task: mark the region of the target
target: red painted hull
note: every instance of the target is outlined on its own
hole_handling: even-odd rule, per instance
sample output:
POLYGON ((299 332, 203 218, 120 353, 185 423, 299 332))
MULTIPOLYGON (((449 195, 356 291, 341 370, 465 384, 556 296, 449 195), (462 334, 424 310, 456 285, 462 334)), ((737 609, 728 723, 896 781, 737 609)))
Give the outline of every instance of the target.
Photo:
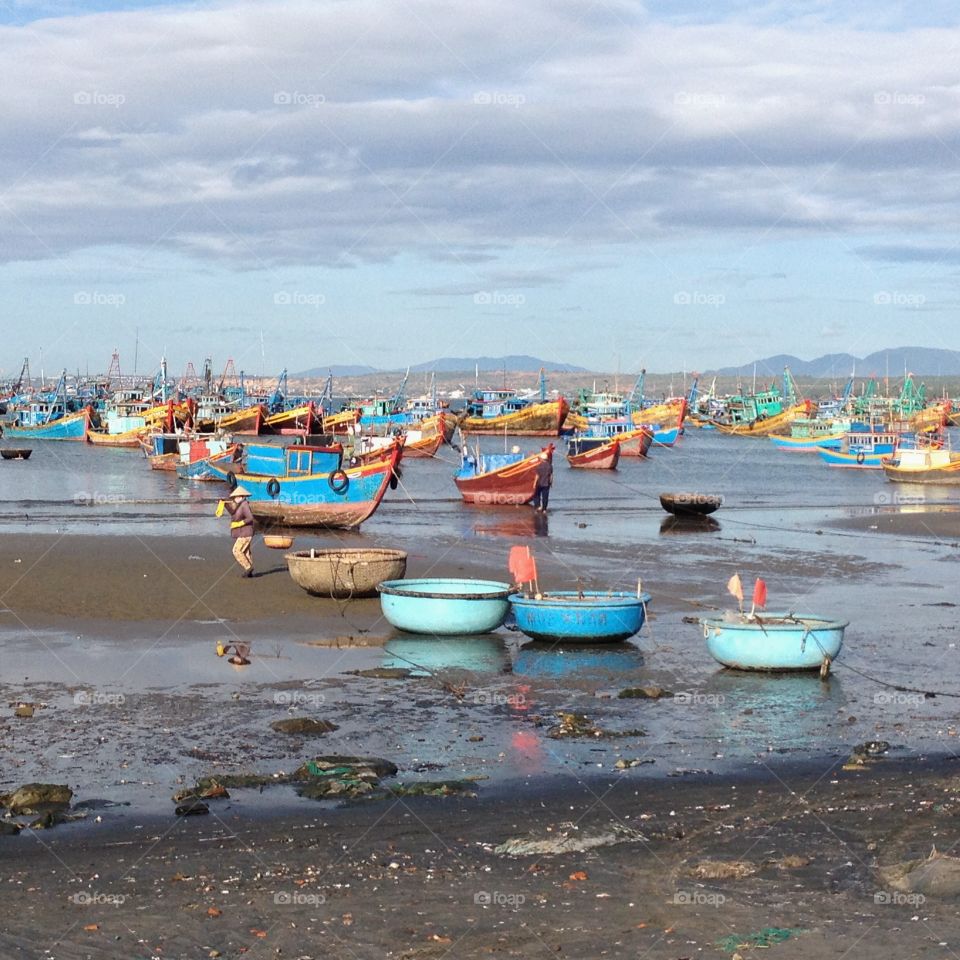
POLYGON ((404 458, 430 458, 435 457, 440 447, 444 441, 444 435, 441 433, 433 437, 426 437, 416 441, 412 441, 405 440, 403 447, 403 454, 404 458))
MULTIPOLYGON (((456 485, 465 503, 481 505, 519 505, 529 503, 533 499, 537 482, 536 471, 540 458, 540 453, 536 453, 518 462, 475 477, 455 478, 456 485)), ((553 446, 545 448, 552 458, 553 446)))
POLYGON ((571 467, 589 469, 615 469, 620 459, 620 443, 615 440, 608 444, 586 452, 574 455, 567 455, 567 460, 571 467))

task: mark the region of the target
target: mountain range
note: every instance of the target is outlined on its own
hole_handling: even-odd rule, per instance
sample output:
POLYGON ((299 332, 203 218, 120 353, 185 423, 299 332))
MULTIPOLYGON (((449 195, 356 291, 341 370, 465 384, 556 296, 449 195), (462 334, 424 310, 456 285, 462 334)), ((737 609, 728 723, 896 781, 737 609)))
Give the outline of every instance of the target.
POLYGON ((709 371, 710 375, 751 377, 756 366, 757 374, 765 379, 780 374, 786 365, 795 376, 823 379, 832 378, 845 379, 855 372, 858 377, 877 376, 901 377, 906 371, 918 376, 960 376, 960 351, 946 349, 917 347, 898 347, 874 352, 860 359, 848 353, 827 354, 807 362, 791 355, 776 355, 736 367, 730 367, 709 371))
MULTIPOLYGON (((536 372, 542 367, 548 372, 587 372, 585 368, 561 362, 549 361, 526 355, 512 355, 500 357, 445 357, 409 367, 411 373, 433 372, 440 373, 472 372, 477 369, 482 372, 536 372)), ((296 378, 311 379, 325 378, 329 372, 336 377, 360 376, 375 373, 396 372, 402 375, 404 369, 385 370, 359 365, 334 365, 329 367, 318 367, 291 375, 296 378)))

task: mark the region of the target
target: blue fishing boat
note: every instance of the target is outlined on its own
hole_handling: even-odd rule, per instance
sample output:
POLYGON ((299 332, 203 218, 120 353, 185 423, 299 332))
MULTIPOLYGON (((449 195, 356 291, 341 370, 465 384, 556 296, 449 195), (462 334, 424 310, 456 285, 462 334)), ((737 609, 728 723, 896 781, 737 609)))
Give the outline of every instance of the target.
POLYGON ((386 620, 392 625, 407 632, 443 636, 481 634, 488 633, 501 625, 509 611, 510 585, 502 582, 468 579, 429 578, 416 580, 397 580, 385 581, 378 585, 382 611, 386 620))
POLYGON ((207 468, 217 473, 232 486, 240 484, 250 491, 249 505, 255 517, 267 519, 284 526, 303 526, 348 529, 356 528, 376 511, 388 487, 397 483, 397 470, 402 453, 402 443, 398 441, 385 448, 375 459, 357 461, 356 465, 344 464, 343 449, 339 443, 328 446, 247 444, 241 470, 227 462, 207 460, 207 468))
POLYGON ((832 662, 840 652, 847 623, 812 615, 783 613, 743 614, 733 613, 720 617, 700 619, 708 651, 715 660, 727 667, 744 670, 773 671, 821 670, 821 675, 825 676, 832 662))
POLYGON ((532 596, 516 593, 510 595, 509 600, 517 627, 528 636, 536 640, 596 643, 623 641, 635 635, 645 623, 646 605, 650 599, 650 594, 609 591, 557 591, 532 596))
POLYGON ((839 449, 822 448, 817 451, 822 461, 832 467, 841 467, 859 469, 882 469, 882 459, 891 455, 903 440, 903 434, 896 432, 869 431, 852 431, 845 434, 839 449))
POLYGON ((53 392, 39 395, 23 402, 16 408, 13 420, 4 427, 5 434, 11 438, 82 441, 86 439, 90 423, 90 411, 88 407, 80 408, 75 399, 68 398, 66 388, 66 371, 63 371, 53 392))

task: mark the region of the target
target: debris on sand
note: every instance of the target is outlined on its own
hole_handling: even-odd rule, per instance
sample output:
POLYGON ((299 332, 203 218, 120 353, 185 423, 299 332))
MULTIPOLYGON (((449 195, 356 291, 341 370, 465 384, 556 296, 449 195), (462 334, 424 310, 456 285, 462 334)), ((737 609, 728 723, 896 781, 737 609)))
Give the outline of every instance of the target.
POLYGON ((272 730, 285 734, 305 736, 322 736, 339 729, 338 725, 330 721, 304 717, 277 720, 270 724, 272 730))
POLYGON ((438 796, 443 797, 455 795, 470 797, 475 797, 476 793, 473 782, 458 780, 449 780, 445 781, 419 781, 398 784, 388 789, 395 796, 409 797, 420 796, 438 796))
POLYGON ((846 770, 854 770, 866 766, 873 760, 887 753, 890 749, 890 744, 886 741, 868 741, 854 747, 850 756, 841 769, 846 770))
POLYGON ((14 710, 14 716, 18 718, 32 718, 35 713, 35 705, 31 703, 18 703, 14 710))
POLYGON ((384 758, 331 755, 317 757, 304 764, 293 775, 294 779, 304 780, 316 777, 326 777, 347 775, 362 779, 376 780, 396 775, 398 767, 384 758))
POLYGON ((960 894, 960 858, 942 854, 933 847, 929 856, 925 859, 901 862, 880 870, 880 876, 885 884, 899 891, 934 896, 952 896, 960 894))
POLYGON ((645 842, 646 838, 641 833, 615 823, 605 830, 581 830, 571 825, 555 832, 551 836, 540 838, 511 838, 493 849, 494 853, 503 856, 531 856, 578 853, 593 849, 625 843, 645 842))
POLYGON ((13 814, 32 814, 44 812, 49 808, 53 807, 68 808, 74 792, 67 785, 62 785, 39 783, 29 783, 23 785, 11 793, 0 796, 0 807, 6 808, 13 814))
POLYGON ((736 934, 728 936, 716 942, 716 946, 723 952, 730 954, 736 954, 741 950, 755 948, 765 949, 807 932, 802 929, 780 928, 769 927, 744 936, 736 934))
POLYGON ((748 861, 720 861, 704 860, 691 869, 691 875, 699 879, 708 880, 739 879, 758 873, 759 867, 755 863, 748 861))
POLYGON ((559 723, 547 731, 547 736, 554 739, 581 738, 609 738, 639 736, 646 736, 646 731, 639 729, 635 729, 623 731, 614 731, 595 726, 591 720, 585 715, 571 712, 560 711, 555 715, 560 719, 559 723))
POLYGON ((390 667, 376 667, 374 668, 362 669, 346 671, 347 675, 369 678, 399 680, 412 678, 416 676, 412 670, 408 668, 390 667))
POLYGON ((643 765, 656 763, 654 758, 620 758, 615 762, 614 767, 619 770, 624 770, 634 768, 643 765))
POLYGON ((209 806, 198 798, 194 797, 179 805, 175 809, 175 814, 180 817, 209 814, 209 806))
POLYGON ((659 699, 673 696, 672 692, 656 685, 641 686, 643 687, 625 688, 618 693, 618 699, 659 699))

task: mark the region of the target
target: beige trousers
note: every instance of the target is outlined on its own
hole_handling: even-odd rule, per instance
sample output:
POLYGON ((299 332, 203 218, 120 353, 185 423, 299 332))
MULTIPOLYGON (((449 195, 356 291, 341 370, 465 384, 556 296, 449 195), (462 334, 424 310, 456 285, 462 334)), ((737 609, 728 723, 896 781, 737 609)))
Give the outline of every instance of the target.
POLYGON ((233 545, 233 555, 239 565, 246 571, 250 571, 253 569, 252 552, 252 537, 239 537, 234 540, 233 545))

